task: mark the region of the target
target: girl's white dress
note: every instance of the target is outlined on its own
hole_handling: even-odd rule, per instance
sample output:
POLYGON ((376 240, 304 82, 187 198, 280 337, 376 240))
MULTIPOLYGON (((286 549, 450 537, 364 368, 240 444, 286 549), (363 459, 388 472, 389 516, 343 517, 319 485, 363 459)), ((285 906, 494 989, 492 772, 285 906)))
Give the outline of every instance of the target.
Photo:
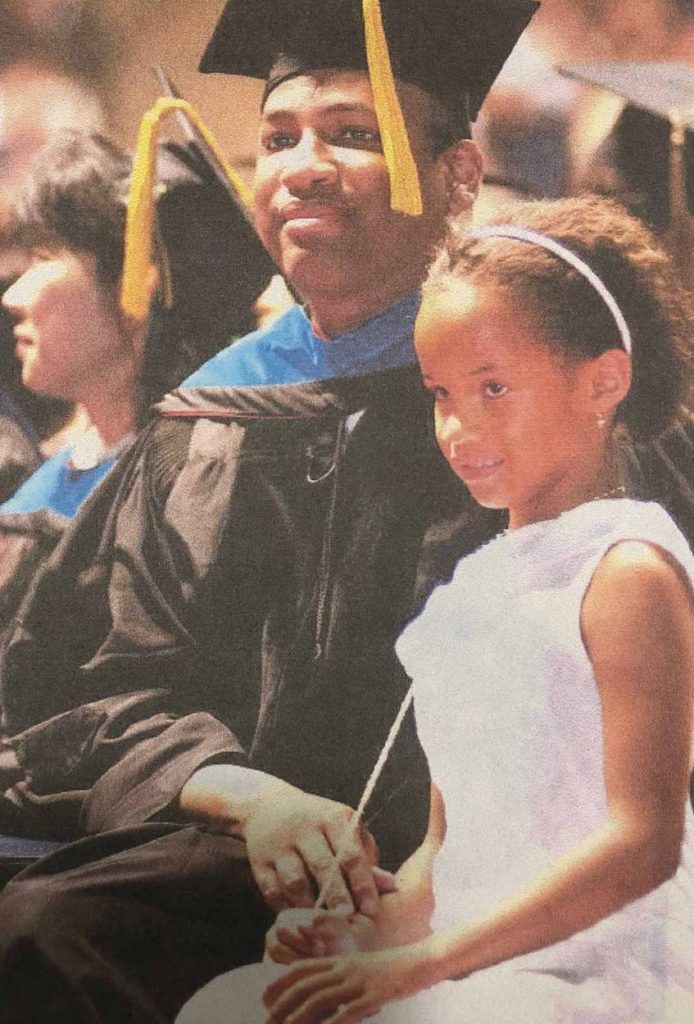
MULTIPOLYGON (((447 835, 435 865, 435 931, 480 918, 538 876, 606 820, 607 809, 602 770, 602 731, 599 696, 580 630, 581 605, 598 563, 614 544, 627 539, 646 541, 665 551, 694 585, 694 557, 671 519, 658 505, 624 499, 587 502, 555 519, 503 534, 459 563, 450 583, 434 592, 422 614, 407 628, 397 644, 398 655, 415 683, 415 705, 419 734, 446 808, 447 835)), ((672 880, 593 927, 561 943, 454 982, 446 982, 405 1001, 391 1004, 369 1020, 390 1024, 694 1024, 694 846, 690 808, 681 866, 672 880)), ((180 1024, 251 1024, 266 1019, 256 1000, 278 968, 266 964, 221 976, 193 999, 181 1015, 180 1024)))

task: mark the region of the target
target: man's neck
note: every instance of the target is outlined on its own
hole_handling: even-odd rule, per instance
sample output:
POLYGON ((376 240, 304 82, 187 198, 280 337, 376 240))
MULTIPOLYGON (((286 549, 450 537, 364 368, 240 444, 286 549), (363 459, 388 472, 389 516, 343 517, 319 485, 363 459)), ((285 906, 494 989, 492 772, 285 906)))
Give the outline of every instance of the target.
POLYGON ((401 288, 391 293, 381 290, 370 295, 348 296, 314 296, 306 307, 313 331, 317 336, 326 340, 340 336, 384 312, 400 301, 417 288, 419 282, 415 282, 408 288, 401 288))

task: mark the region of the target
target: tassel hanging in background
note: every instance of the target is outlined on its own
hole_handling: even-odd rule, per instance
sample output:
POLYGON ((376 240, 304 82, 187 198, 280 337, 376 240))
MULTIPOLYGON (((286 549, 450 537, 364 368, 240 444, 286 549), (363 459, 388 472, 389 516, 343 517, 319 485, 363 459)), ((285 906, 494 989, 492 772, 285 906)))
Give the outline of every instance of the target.
POLYGON ((228 162, 215 138, 191 104, 184 100, 171 97, 161 97, 142 118, 133 163, 128 200, 125 236, 125 252, 121 288, 120 305, 125 314, 139 321, 145 320, 148 314, 155 272, 152 262, 152 252, 155 211, 156 147, 160 120, 171 111, 184 111, 195 124, 206 143, 213 152, 242 204, 250 210, 252 201, 250 191, 243 180, 228 162))

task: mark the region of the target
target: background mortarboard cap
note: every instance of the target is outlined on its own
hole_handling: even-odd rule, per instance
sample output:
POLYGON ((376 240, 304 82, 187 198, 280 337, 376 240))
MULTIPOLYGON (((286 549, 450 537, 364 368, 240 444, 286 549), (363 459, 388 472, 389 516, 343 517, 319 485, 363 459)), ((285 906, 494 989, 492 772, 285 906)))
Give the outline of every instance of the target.
MULTIPOLYGON (((125 251, 121 281, 120 305, 126 314, 142 321, 148 316, 154 267, 151 260, 156 208, 161 228, 162 210, 173 205, 174 179, 162 181, 156 144, 161 118, 172 112, 184 117, 189 141, 187 149, 181 149, 177 159, 186 152, 188 176, 196 174, 195 197, 203 199, 200 220, 209 224, 199 243, 204 252, 222 222, 230 234, 230 244, 238 255, 237 266, 228 283, 229 295, 239 285, 239 302, 245 302, 249 287, 255 287, 255 278, 269 280, 272 265, 242 204, 250 199, 249 189, 226 160, 216 140, 195 109, 180 97, 170 95, 158 99, 153 107, 143 115, 128 185, 125 251), (205 214, 213 210, 212 220, 205 214)), ((195 202, 193 197, 178 205, 179 220, 190 223, 191 234, 197 221, 186 215, 186 204, 195 202)), ((167 304, 171 304, 171 291, 176 282, 165 274, 161 279, 167 304)), ((169 239, 160 231, 164 258, 170 248, 169 239)), ((189 253, 194 247, 189 239, 187 246, 189 253)), ((229 244, 223 250, 229 254, 229 244)))
POLYGON ((612 157, 626 194, 625 201, 637 200, 636 211, 658 230, 664 230, 677 214, 685 209, 694 212, 694 68, 681 63, 647 62, 581 62, 560 67, 561 73, 610 92, 625 100, 626 105, 610 136, 612 157), (679 179, 673 205, 671 193, 674 178, 679 179))
MULTIPOLYGON (((417 85, 438 98, 452 113, 474 120, 483 101, 516 42, 539 5, 532 0, 381 0, 382 15, 395 78, 417 85)), ((228 0, 199 66, 200 70, 269 79, 271 86, 288 75, 328 68, 366 68, 362 6, 361 0, 228 0)))
POLYGON ((156 217, 154 223, 155 251, 161 284, 148 308, 146 341, 139 371, 139 402, 141 423, 147 409, 229 342, 255 328, 252 303, 267 286, 275 268, 238 203, 233 200, 225 184, 192 141, 184 145, 167 141, 156 148, 156 217))
POLYGON ((656 62, 580 62, 562 66, 559 70, 562 74, 609 91, 623 98, 630 104, 669 122, 676 121, 694 130, 694 68, 682 63, 656 62))
POLYGON ((221 314, 232 318, 234 305, 240 309, 250 306, 268 284, 276 268, 238 202, 231 197, 225 183, 197 145, 191 141, 184 145, 168 142, 158 147, 157 169, 158 197, 156 206, 158 231, 170 273, 173 303, 179 306, 179 313, 191 319, 210 316, 210 307, 219 308, 221 314), (191 287, 192 281, 199 281, 200 288, 191 287))

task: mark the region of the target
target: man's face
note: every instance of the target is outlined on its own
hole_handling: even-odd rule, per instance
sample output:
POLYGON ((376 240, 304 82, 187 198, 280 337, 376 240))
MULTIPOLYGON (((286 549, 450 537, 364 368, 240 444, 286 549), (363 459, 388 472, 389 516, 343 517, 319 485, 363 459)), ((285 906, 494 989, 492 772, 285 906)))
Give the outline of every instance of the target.
POLYGON ((431 157, 427 139, 428 97, 415 86, 401 86, 401 97, 415 159, 419 169, 425 214, 415 219, 390 210, 390 187, 368 75, 358 72, 329 72, 287 80, 270 94, 262 114, 255 185, 255 216, 259 234, 276 261, 309 303, 319 297, 369 294, 379 287, 388 303, 416 286, 422 279, 431 250, 443 231, 447 202, 443 160, 431 157))

